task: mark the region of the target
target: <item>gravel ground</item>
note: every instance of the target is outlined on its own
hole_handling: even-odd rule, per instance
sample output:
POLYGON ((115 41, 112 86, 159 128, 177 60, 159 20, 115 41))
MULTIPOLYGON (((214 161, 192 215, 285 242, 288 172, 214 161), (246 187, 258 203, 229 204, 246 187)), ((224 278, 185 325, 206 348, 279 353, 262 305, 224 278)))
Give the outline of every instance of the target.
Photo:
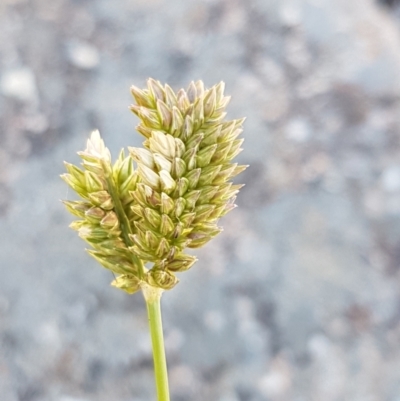
POLYGON ((142 138, 134 132, 135 118, 128 110, 130 85, 144 86, 149 75, 178 89, 193 80, 203 79, 209 86, 223 79, 231 96, 230 117, 246 116, 245 149, 238 160, 251 166, 240 179, 247 184, 238 198, 239 208, 223 219, 224 233, 197 253, 200 260, 191 271, 181 275, 181 284, 163 297, 164 321, 173 401, 400 401, 400 9, 397 1, 347 0, 206 0, 202 1, 162 0, 79 1, 73 0, 0 0, 0 399, 6 401, 143 401, 155 398, 149 337, 144 305, 140 295, 129 296, 110 287, 111 276, 84 253, 84 243, 67 227, 71 219, 58 200, 70 195, 58 175, 63 172, 62 161, 78 162, 76 151, 82 149, 91 129, 99 128, 114 156, 122 146, 139 146, 142 138))

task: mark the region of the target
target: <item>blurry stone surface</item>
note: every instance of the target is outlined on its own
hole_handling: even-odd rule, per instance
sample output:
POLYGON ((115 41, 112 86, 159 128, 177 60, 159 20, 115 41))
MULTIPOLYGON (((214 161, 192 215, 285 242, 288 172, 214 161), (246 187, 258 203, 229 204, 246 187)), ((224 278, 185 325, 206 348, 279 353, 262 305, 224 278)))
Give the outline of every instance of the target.
POLYGON ((165 333, 171 376, 172 399, 239 401, 366 400, 397 401, 399 397, 400 289, 400 22, 397 2, 308 0, 272 1, 214 0, 196 3, 179 0, 96 2, 7 0, 0 3, 0 368, 0 393, 6 401, 139 401, 154 397, 151 351, 144 306, 140 295, 128 297, 107 286, 111 277, 84 254, 84 244, 68 228, 69 217, 58 200, 68 198, 67 189, 58 177, 63 171, 62 160, 78 161, 75 151, 82 148, 91 129, 99 128, 115 157, 122 146, 138 146, 142 139, 133 132, 135 117, 128 112, 130 84, 142 86, 150 75, 177 88, 202 78, 209 86, 223 79, 232 98, 229 111, 233 118, 246 114, 244 151, 239 162, 252 165, 243 175, 246 183, 237 201, 240 207, 222 221, 225 233, 199 252, 196 268, 182 276, 181 283, 163 299, 165 333))

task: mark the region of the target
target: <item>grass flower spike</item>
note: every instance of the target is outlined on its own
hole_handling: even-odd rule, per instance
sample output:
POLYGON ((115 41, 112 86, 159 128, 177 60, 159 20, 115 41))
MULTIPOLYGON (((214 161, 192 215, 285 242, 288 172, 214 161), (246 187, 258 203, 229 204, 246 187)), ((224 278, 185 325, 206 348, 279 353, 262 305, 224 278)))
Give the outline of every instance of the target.
POLYGON ((81 168, 65 162, 67 173, 61 176, 80 197, 79 201, 63 201, 68 210, 80 219, 70 225, 92 247, 87 252, 103 266, 117 275, 112 285, 131 294, 141 289, 146 302, 152 340, 158 401, 169 401, 169 394, 161 319, 160 301, 161 293, 174 287, 178 281, 176 274, 187 270, 198 260, 186 250, 201 247, 223 230, 218 225, 219 219, 233 209, 236 195, 242 186, 232 184, 232 178, 248 167, 232 162, 241 150, 243 139, 239 139, 244 119, 226 120, 225 110, 230 98, 224 95, 224 86, 222 82, 207 90, 201 81, 192 82, 186 91, 182 89, 176 93, 168 86, 149 78, 146 89, 130 88, 136 103, 129 108, 139 117, 140 123, 136 128, 145 138, 142 148, 129 147, 127 155, 123 149, 114 163, 98 131, 92 133, 85 150, 78 153, 82 160, 81 168))
POLYGON ((130 293, 137 291, 142 283, 168 290, 178 283, 175 273, 187 270, 196 262, 196 258, 185 252, 186 248, 199 248, 223 230, 218 225, 219 219, 235 207, 234 199, 241 186, 232 184, 231 179, 247 167, 231 162, 241 150, 242 139, 238 139, 244 119, 225 121, 225 108, 230 99, 223 94, 224 86, 222 82, 210 89, 205 89, 201 81, 191 83, 187 91, 181 89, 176 93, 167 85, 163 86, 153 79, 149 79, 147 89, 142 90, 133 86, 131 91, 136 103, 129 108, 141 119, 137 129, 145 138, 143 149, 130 147, 128 157, 122 150, 116 162, 112 166, 110 153, 97 131, 93 132, 84 151, 78 153, 82 159, 83 170, 66 162, 67 174, 61 176, 83 201, 63 201, 69 211, 81 219, 70 225, 94 249, 87 251, 102 265, 119 276, 111 284, 130 293), (131 160, 136 163, 136 170, 131 160))

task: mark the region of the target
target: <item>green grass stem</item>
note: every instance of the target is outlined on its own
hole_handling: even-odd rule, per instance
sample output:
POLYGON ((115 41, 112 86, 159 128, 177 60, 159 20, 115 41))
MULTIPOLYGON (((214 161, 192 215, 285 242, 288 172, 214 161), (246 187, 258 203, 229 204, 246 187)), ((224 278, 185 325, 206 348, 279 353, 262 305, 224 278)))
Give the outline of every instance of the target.
POLYGON ((157 401, 170 401, 167 367, 165 352, 162 323, 161 310, 161 304, 160 304, 162 292, 161 288, 152 287, 146 284, 143 284, 142 288, 146 304, 151 337, 153 354, 155 379, 157 392, 157 401))

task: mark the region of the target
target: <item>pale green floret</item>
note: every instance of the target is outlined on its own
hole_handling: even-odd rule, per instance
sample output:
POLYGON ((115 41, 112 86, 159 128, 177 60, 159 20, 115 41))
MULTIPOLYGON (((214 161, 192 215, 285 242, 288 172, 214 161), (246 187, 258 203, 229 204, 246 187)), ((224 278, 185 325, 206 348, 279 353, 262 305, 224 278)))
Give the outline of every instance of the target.
POLYGON ((225 121, 225 108, 231 98, 223 96, 224 86, 222 82, 210 89, 205 89, 201 81, 191 82, 187 91, 181 89, 176 93, 168 86, 149 78, 147 88, 142 90, 133 86, 131 92, 137 104, 129 107, 141 120, 136 130, 145 137, 144 148, 129 148, 129 157, 122 150, 115 164, 111 165, 111 156, 97 130, 92 133, 84 151, 78 153, 82 159, 82 169, 65 162, 67 173, 61 177, 84 199, 80 201, 63 201, 68 210, 81 219, 70 225, 93 249, 87 252, 106 268, 119 275, 111 284, 129 293, 134 293, 145 285, 167 289, 172 288, 179 281, 174 273, 188 270, 197 260, 194 256, 184 253, 185 249, 201 247, 223 230, 217 224, 219 219, 235 207, 234 199, 242 185, 232 185, 231 179, 244 170, 248 166, 240 166, 230 161, 241 151, 242 139, 236 139, 241 132, 244 119, 225 121))

